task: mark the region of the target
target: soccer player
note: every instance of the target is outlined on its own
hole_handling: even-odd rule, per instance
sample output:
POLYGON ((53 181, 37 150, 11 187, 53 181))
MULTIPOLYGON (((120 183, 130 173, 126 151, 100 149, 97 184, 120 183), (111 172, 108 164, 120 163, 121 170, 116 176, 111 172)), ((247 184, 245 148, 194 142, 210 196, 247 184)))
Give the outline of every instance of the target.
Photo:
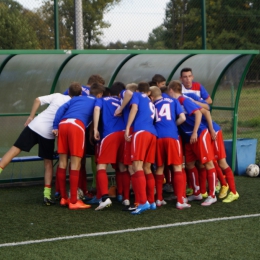
POLYGON ((78 96, 81 94, 81 88, 80 84, 76 83, 72 83, 69 88, 68 92, 70 92, 68 96, 58 93, 53 94, 39 97, 36 98, 32 107, 30 115, 26 121, 24 129, 20 135, 17 140, 11 148, 2 158, 0 162, 0 173, 11 161, 15 157, 22 151, 29 152, 33 146, 37 144, 39 145, 38 156, 44 158, 44 166, 45 170, 44 179, 45 186, 44 187, 44 204, 48 206, 56 203, 51 199, 51 185, 53 173, 53 158, 54 150, 55 138, 52 133, 52 125, 55 115, 55 114, 59 107, 71 99, 71 97, 78 96), (35 118, 35 115, 39 107, 46 104, 50 104, 47 108, 37 116, 35 118))
MULTIPOLYGON (((130 173, 133 174, 133 170, 131 158, 131 142, 124 141, 124 163, 127 167, 127 171, 123 174, 117 174, 117 180, 116 178, 117 186, 117 190, 118 194, 122 194, 123 200, 122 204, 126 206, 126 210, 133 207, 130 207, 130 173)), ((126 127, 127 122, 130 111, 130 106, 129 102, 131 99, 134 92, 136 92, 138 85, 135 83, 130 83, 126 85, 126 89, 124 90, 120 93, 121 101, 121 106, 117 108, 115 112, 115 116, 119 116, 122 115, 124 120, 125 126, 126 127)), ((131 126, 130 131, 131 135, 133 130, 131 126)))
POLYGON ((156 193, 157 197, 156 204, 158 206, 165 205, 166 203, 162 197, 163 173, 165 162, 167 166, 173 167, 174 172, 173 177, 174 190, 177 197, 176 209, 180 209, 189 208, 190 204, 185 203, 183 196, 185 192, 185 184, 186 178, 182 175, 186 174, 182 172, 182 166, 183 156, 182 147, 179 140, 179 135, 178 131, 177 126, 183 123, 186 119, 184 112, 179 102, 175 99, 169 97, 163 98, 161 91, 158 87, 154 86, 150 88, 151 92, 150 97, 153 102, 155 106, 155 126, 157 133, 158 137, 157 141, 156 158, 156 166, 157 166, 155 178, 156 180, 156 193))
POLYGON ((165 86, 166 82, 166 81, 165 77, 160 74, 155 74, 153 77, 151 82, 149 82, 149 85, 152 86, 156 86, 160 88, 165 86))
MULTIPOLYGON (((200 161, 205 167, 207 171, 207 177, 208 183, 209 195, 206 199, 201 205, 204 206, 209 206, 217 201, 215 194, 215 188, 216 170, 213 163, 214 158, 214 154, 211 143, 211 138, 212 138, 215 139, 215 133, 213 129, 212 124, 207 126, 201 122, 202 114, 202 108, 193 102, 188 98, 182 97, 182 87, 180 82, 176 81, 171 81, 168 86, 168 94, 172 97, 177 98, 183 107, 186 114, 186 121, 182 124, 179 127, 181 131, 182 139, 185 144, 185 151, 186 166, 189 176, 197 176, 190 179, 194 180, 198 180, 198 172, 195 166, 196 160, 200 161), (209 133, 208 126, 210 129, 211 137, 209 133)), ((202 200, 202 196, 200 190, 199 183, 192 182, 193 190, 193 195, 189 196, 188 201, 198 200, 202 200)))
MULTIPOLYGON (((214 153, 215 158, 213 162, 217 172, 217 176, 221 184, 221 188, 218 196, 220 199, 224 199, 223 202, 228 203, 238 199, 240 195, 237 193, 234 176, 232 170, 227 163, 226 159, 226 155, 222 131, 220 126, 216 122, 212 121, 213 127, 216 134, 215 140, 212 140, 212 145, 214 153), (223 176, 223 171, 226 177, 223 176), (230 190, 229 195, 228 192, 229 188, 230 190), (228 197, 226 197, 228 193, 228 197)), ((206 192, 206 172, 205 167, 200 167, 199 172, 199 177, 200 189, 202 194, 206 192)), ((196 94, 190 94, 189 97, 196 103, 202 106, 209 111, 209 107, 205 100, 201 100, 196 94)), ((206 119, 203 115, 202 120, 203 124, 208 124, 206 119)))
POLYGON ((180 79, 182 83, 182 93, 186 95, 190 95, 188 94, 191 93, 195 94, 204 100, 209 104, 212 104, 212 100, 210 96, 206 90, 204 86, 203 86, 198 82, 193 82, 194 77, 191 68, 183 68, 180 73, 180 79))
MULTIPOLYGON (((90 126, 85 131, 86 135, 85 139, 87 148, 86 153, 87 154, 91 156, 91 162, 93 177, 93 179, 90 191, 87 191, 87 181, 86 164, 86 160, 85 156, 82 158, 80 171, 79 180, 79 187, 83 192, 83 194, 87 196, 84 198, 88 200, 92 198, 96 190, 96 170, 94 146, 89 140, 89 136, 90 132, 92 129, 90 131, 90 126)), ((88 96, 90 93, 90 87, 94 84, 98 84, 103 86, 105 85, 105 81, 101 75, 97 74, 93 74, 88 78, 87 85, 82 85, 82 90, 81 95, 84 96, 88 96)), ((60 196, 59 191, 58 182, 56 182, 56 189, 55 198, 59 198, 60 196)), ((68 95, 68 89, 62 94, 67 95, 68 95)))
POLYGON ((121 105, 119 94, 120 95, 121 91, 125 89, 125 85, 120 82, 116 82, 110 87, 111 96, 102 98, 96 100, 94 111, 94 137, 97 141, 101 140, 97 161, 97 184, 101 198, 99 205, 95 210, 100 210, 113 204, 109 197, 108 192, 108 179, 106 169, 108 164, 114 164, 119 170, 123 175, 125 171, 126 173, 126 168, 123 163, 124 151, 124 131, 125 125, 122 117, 114 117, 115 110, 121 105), (102 126, 103 130, 101 134, 98 127, 98 125, 100 116, 102 119, 102 126))
POLYGON ((140 82, 138 85, 138 92, 133 93, 132 99, 130 101, 131 108, 126 127, 125 134, 125 140, 129 142, 132 138, 131 147, 131 157, 134 173, 131 177, 132 185, 138 205, 135 211, 132 211, 131 214, 139 214, 148 209, 156 209, 156 205, 154 199, 154 194, 155 182, 154 177, 151 171, 151 164, 155 162, 156 140, 157 133, 153 123, 155 115, 155 109, 153 104, 149 98, 150 93, 149 84, 145 82, 140 82), (133 124, 133 133, 131 137, 130 133, 130 129, 133 124))
POLYGON ((93 116, 93 112, 96 99, 101 97, 103 93, 103 86, 97 85, 94 87, 90 87, 90 96, 80 96, 72 99, 59 108, 55 116, 53 123, 53 134, 58 137, 58 142, 59 164, 57 172, 57 177, 59 184, 61 195, 60 206, 68 206, 71 210, 84 209, 91 207, 90 205, 85 205, 82 201, 77 199, 77 192, 79 179, 79 175, 82 157, 85 155, 85 128, 91 123, 93 116), (71 196, 69 200, 68 198, 66 190, 66 172, 68 157, 70 155, 71 166, 69 170, 70 186, 70 192, 71 196))

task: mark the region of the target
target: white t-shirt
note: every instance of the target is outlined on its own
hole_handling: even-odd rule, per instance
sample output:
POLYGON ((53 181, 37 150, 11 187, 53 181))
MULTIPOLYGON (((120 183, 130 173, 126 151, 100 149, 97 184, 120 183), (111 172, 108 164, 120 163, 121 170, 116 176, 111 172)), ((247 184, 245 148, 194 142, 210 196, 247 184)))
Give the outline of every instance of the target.
POLYGON ((53 139, 56 137, 52 134, 53 126, 53 121, 55 117, 56 112, 61 105, 62 105, 71 99, 70 96, 61 94, 60 93, 57 93, 53 94, 39 97, 41 104, 41 106, 47 104, 49 104, 49 106, 37 116, 29 123, 28 127, 43 137, 47 139, 53 139))

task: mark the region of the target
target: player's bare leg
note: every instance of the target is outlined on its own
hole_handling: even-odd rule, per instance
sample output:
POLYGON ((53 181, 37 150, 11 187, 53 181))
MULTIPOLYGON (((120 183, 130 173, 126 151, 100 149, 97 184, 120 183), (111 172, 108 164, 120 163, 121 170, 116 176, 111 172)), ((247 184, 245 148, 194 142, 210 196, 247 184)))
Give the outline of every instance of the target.
POLYGON ((12 159, 18 155, 21 151, 22 150, 14 146, 12 146, 2 158, 0 162, 0 167, 3 169, 10 163, 12 159))

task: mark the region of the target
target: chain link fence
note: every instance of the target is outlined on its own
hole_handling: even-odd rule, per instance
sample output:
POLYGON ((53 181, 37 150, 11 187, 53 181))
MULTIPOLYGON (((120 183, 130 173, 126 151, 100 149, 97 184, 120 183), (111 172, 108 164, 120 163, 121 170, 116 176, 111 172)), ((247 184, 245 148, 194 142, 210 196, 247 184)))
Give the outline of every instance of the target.
MULTIPOLYGON (((247 1, 243 0, 205 0, 206 17, 203 25, 201 11, 203 1, 193 0, 82 0, 84 49, 185 49, 189 50, 202 49, 202 27, 206 26, 206 48, 214 50, 260 50, 260 1, 256 0, 247 1)), ((55 0, 0 0, 0 49, 55 49, 55 43, 55 9, 55 0)), ((257 163, 260 163, 260 114, 258 106, 260 95, 260 81, 259 77, 260 67, 260 56, 257 55, 248 71, 241 93, 238 114, 238 138, 258 138, 257 163)), ((57 1, 59 49, 75 49, 75 15, 74 0, 57 1)), ((223 126, 225 138, 229 138, 231 134, 233 121, 231 112, 213 111, 212 116, 223 126)), ((215 104, 226 102, 234 102, 236 89, 230 91, 235 95, 226 97, 226 88, 232 88, 233 82, 227 79, 220 87, 215 97, 215 104)))

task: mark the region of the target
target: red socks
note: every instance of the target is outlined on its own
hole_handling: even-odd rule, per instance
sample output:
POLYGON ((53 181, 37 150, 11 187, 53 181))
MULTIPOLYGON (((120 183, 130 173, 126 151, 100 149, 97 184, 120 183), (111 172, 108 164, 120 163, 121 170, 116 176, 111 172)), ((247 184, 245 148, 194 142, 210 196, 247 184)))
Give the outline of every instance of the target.
POLYGON ((58 167, 56 173, 56 182, 58 182, 57 186, 59 187, 59 190, 62 198, 67 199, 68 197, 67 198, 66 183, 66 169, 61 169, 63 168, 58 167))
POLYGON ((130 179, 131 181, 130 173, 127 171, 123 172, 121 172, 122 177, 123 191, 123 199, 126 200, 130 200, 130 179))
POLYGON ((206 193, 207 191, 207 173, 206 168, 199 168, 199 178, 200 190, 202 194, 206 193))
POLYGON ((109 194, 108 193, 108 179, 107 175, 106 170, 98 170, 97 173, 96 177, 97 181, 97 185, 99 189, 101 196, 109 194))
POLYGON ((81 165, 80 171, 79 174, 79 180, 78 187, 82 190, 84 195, 86 194, 87 186, 87 175, 85 165, 81 165))
POLYGON ((155 201, 154 199, 155 181, 154 177, 152 173, 148 173, 150 174, 145 174, 146 182, 146 191, 147 199, 149 203, 153 203, 155 201))
POLYGON ((198 172, 196 167, 191 168, 193 169, 187 169, 188 174, 188 178, 192 187, 193 191, 194 196, 195 195, 199 195, 200 194, 200 190, 199 181, 198 172))
POLYGON ((177 202, 181 203, 182 205, 183 201, 183 192, 184 194, 183 189, 184 185, 183 184, 183 172, 181 171, 176 171, 173 176, 174 182, 174 192, 177 197, 177 202))
POLYGON ((158 200, 162 201, 163 199, 163 190, 162 192, 163 188, 164 176, 163 174, 161 175, 155 175, 155 179, 156 193, 157 200, 158 200))
POLYGON ((236 194, 236 187, 235 182, 234 175, 231 168, 229 167, 224 170, 223 171, 226 176, 226 179, 229 186, 230 191, 235 194, 236 194))
POLYGON ((134 191, 135 197, 135 202, 141 204, 142 204, 146 203, 147 199, 146 192, 146 180, 145 176, 144 171, 137 171, 131 176, 132 186, 134 191))
POLYGON ((217 169, 213 168, 209 170, 207 170, 207 178, 208 182, 209 196, 210 196, 214 198, 215 196, 215 186, 216 174, 216 170, 217 169))
POLYGON ((78 199, 77 198, 77 194, 79 179, 79 171, 77 170, 71 170, 70 168, 69 180, 70 178, 70 201, 73 205, 74 204, 76 203, 78 199))

